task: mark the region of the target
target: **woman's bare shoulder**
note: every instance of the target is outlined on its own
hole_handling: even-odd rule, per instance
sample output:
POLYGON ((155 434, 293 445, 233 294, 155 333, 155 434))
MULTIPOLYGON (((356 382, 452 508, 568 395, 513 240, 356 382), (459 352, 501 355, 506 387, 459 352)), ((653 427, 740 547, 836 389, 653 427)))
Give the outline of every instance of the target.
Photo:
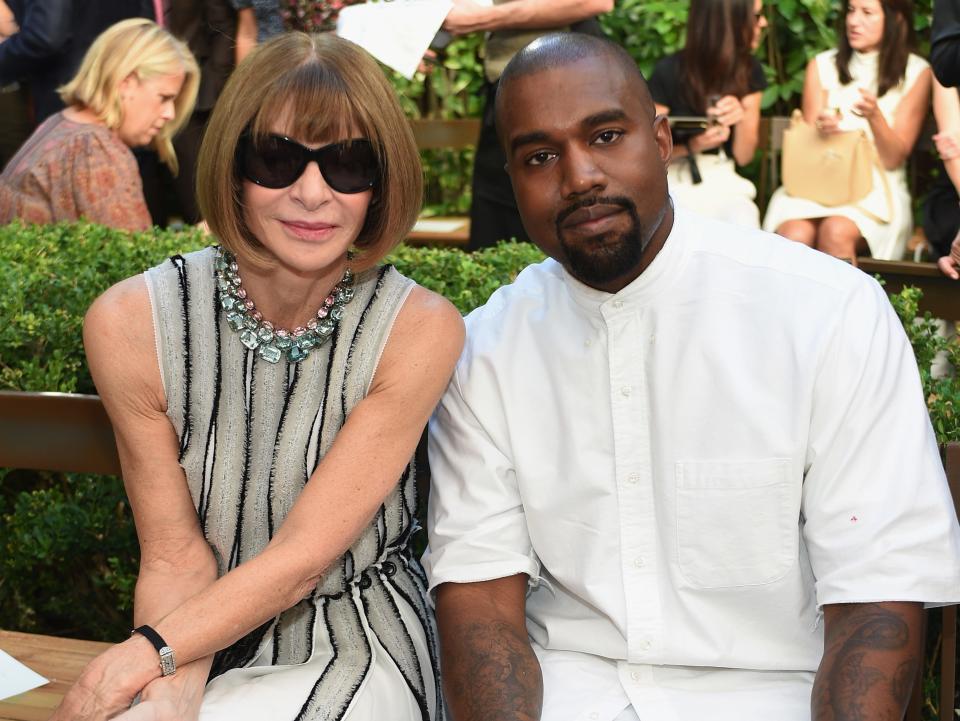
POLYGON ((95 300, 88 310, 84 320, 83 337, 89 365, 99 392, 103 396, 111 396, 117 393, 127 396, 140 395, 149 400, 152 406, 163 406, 163 392, 156 352, 152 307, 144 275, 140 274, 121 281, 109 288, 95 300))

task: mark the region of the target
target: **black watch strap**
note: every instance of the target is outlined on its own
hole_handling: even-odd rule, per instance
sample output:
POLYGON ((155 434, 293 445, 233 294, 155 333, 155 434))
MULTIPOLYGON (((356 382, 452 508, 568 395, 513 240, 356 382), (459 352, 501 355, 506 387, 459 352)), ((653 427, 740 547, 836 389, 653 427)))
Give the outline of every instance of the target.
POLYGON ((175 674, 176 666, 173 651, 159 634, 150 625, 142 625, 132 630, 132 634, 138 633, 145 637, 154 647, 157 651, 160 657, 160 667, 162 676, 167 676, 175 674))

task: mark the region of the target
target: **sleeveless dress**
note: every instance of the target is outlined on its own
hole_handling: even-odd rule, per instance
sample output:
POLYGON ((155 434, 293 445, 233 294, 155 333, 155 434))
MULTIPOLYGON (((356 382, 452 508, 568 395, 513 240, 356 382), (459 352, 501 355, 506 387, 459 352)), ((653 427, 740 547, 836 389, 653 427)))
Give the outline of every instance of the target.
MULTIPOLYGON (((886 260, 901 260, 912 231, 912 211, 904 164, 894 169, 884 171, 892 199, 888 206, 881 170, 874 169, 873 188, 870 194, 856 205, 829 207, 806 199, 789 196, 781 186, 771 197, 762 228, 773 233, 784 222, 795 219, 808 219, 841 216, 853 221, 866 241, 874 258, 886 260)), ((872 141, 873 136, 868 121, 851 112, 854 104, 860 100, 859 87, 877 93, 879 52, 853 53, 849 65, 852 81, 845 85, 841 85, 836 65, 836 49, 816 55, 816 64, 822 88, 827 92, 827 106, 841 109, 841 130, 863 130, 872 141)), ((888 124, 892 126, 899 103, 929 64, 918 55, 909 54, 904 81, 878 98, 878 106, 888 124)))
MULTIPOLYGON (((167 260, 145 274, 152 307, 159 363, 168 405, 167 414, 179 438, 179 456, 204 534, 217 556, 219 576, 263 551, 354 407, 366 395, 394 320, 414 284, 388 265, 357 274, 354 295, 330 341, 299 363, 267 363, 242 345, 220 309, 214 274, 215 249, 210 248, 167 260)), ((312 594, 216 655, 201 710, 200 721, 307 721, 315 719, 442 719, 442 706, 437 676, 436 635, 422 568, 409 549, 410 536, 416 529, 416 470, 412 460, 368 528, 327 571, 312 594)))

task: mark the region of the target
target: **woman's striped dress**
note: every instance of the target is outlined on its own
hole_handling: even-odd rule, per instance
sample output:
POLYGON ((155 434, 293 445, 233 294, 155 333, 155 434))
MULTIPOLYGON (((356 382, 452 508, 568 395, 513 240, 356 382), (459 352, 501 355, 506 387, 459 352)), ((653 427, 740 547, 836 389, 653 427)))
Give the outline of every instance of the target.
MULTIPOLYGON (((180 458, 203 530, 216 555, 221 575, 263 551, 356 404, 365 397, 394 320, 413 284, 390 266, 359 273, 354 285, 356 292, 330 342, 297 364, 265 362, 241 344, 220 310, 214 274, 213 248, 169 259, 145 274, 152 304, 158 355, 170 419, 180 440, 180 458)), ((323 577, 314 593, 216 655, 201 714, 202 721, 342 719, 441 719, 442 712, 437 673, 435 631, 422 568, 407 546, 416 525, 417 492, 413 460, 369 527, 323 577)))

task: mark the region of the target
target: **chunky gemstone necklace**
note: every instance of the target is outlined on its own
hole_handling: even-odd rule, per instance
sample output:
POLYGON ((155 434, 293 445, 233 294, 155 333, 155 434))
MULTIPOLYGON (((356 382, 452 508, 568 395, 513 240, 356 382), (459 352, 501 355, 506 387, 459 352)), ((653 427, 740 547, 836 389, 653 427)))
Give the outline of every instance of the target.
POLYGON ((235 256, 221 247, 216 248, 215 271, 220 304, 226 313, 226 318, 231 329, 239 334, 240 341, 250 350, 256 350, 260 358, 270 363, 277 363, 284 355, 292 363, 300 362, 308 356, 311 350, 327 343, 344 314, 344 306, 354 298, 353 275, 348 268, 339 283, 334 287, 314 316, 305 325, 289 330, 275 326, 262 317, 242 285, 235 256))

